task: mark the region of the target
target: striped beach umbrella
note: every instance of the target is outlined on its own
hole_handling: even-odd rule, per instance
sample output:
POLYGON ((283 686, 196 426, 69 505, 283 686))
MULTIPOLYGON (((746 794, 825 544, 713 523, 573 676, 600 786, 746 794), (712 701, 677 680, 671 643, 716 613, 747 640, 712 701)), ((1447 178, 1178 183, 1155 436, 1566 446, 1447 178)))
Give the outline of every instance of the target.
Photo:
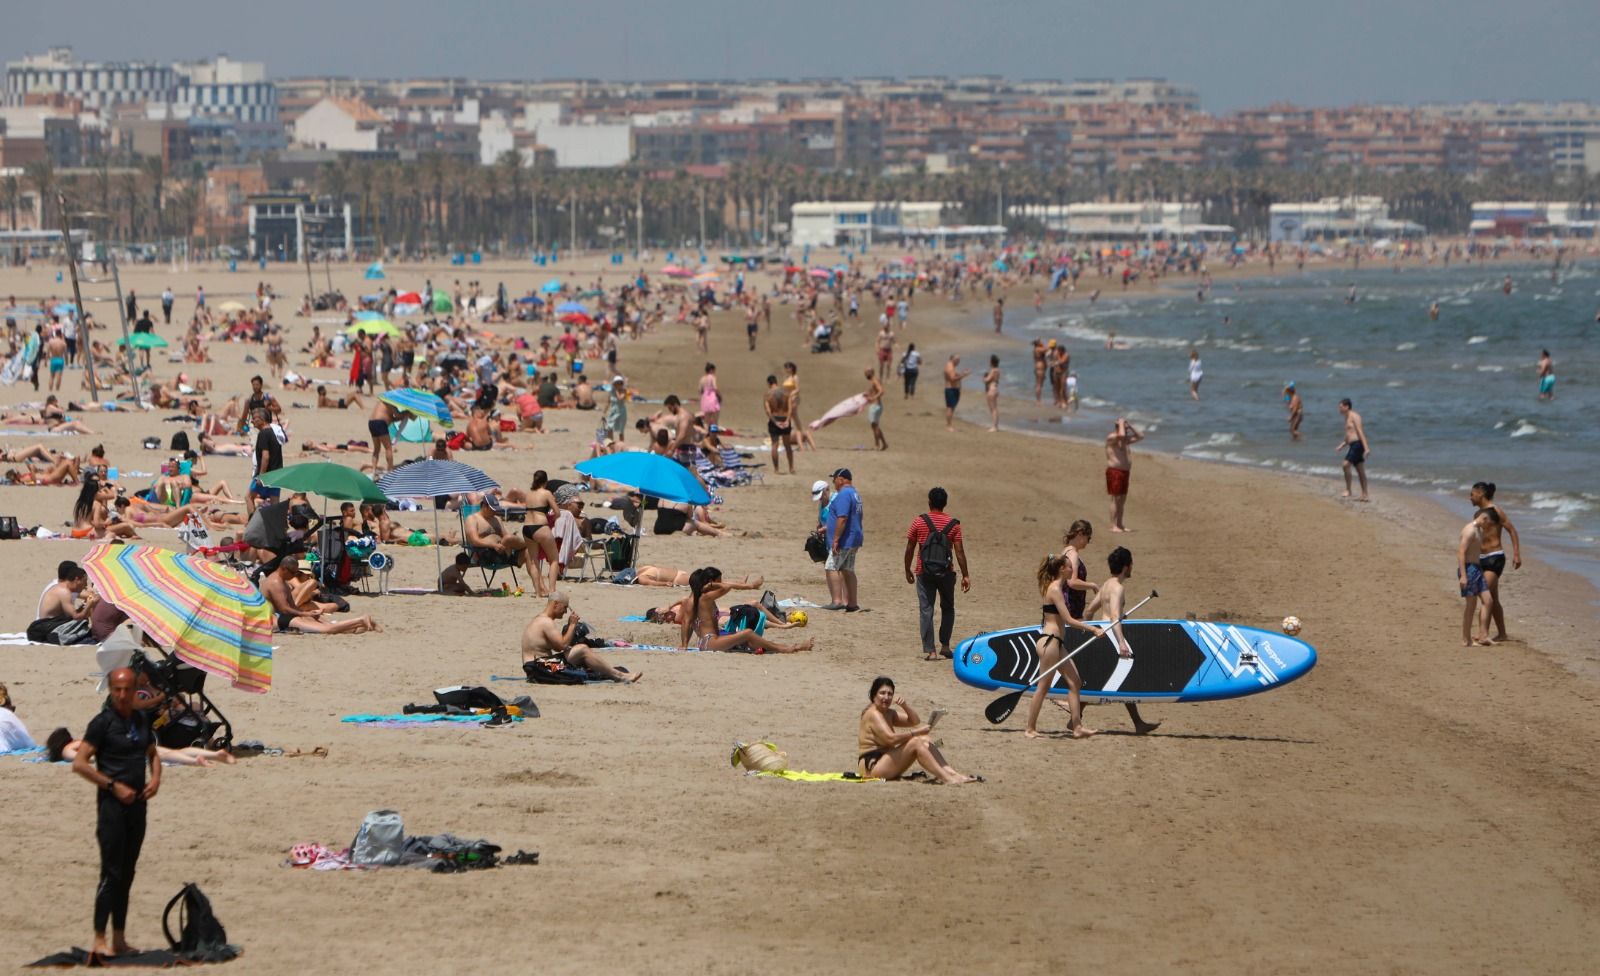
POLYGON ((401 411, 436 422, 447 428, 453 427, 453 420, 448 405, 440 397, 429 391, 416 388, 397 388, 381 394, 379 399, 401 411))
POLYGON ((425 459, 400 466, 388 472, 377 480, 378 487, 391 499, 410 497, 436 497, 469 493, 482 493, 498 488, 499 484, 482 471, 461 462, 432 459, 425 459))
POLYGON ((97 592, 141 627, 149 637, 192 666, 223 679, 242 691, 264 693, 270 689, 272 666, 272 616, 270 604, 240 571, 201 558, 151 546, 99 544, 92 548, 81 563, 97 592))

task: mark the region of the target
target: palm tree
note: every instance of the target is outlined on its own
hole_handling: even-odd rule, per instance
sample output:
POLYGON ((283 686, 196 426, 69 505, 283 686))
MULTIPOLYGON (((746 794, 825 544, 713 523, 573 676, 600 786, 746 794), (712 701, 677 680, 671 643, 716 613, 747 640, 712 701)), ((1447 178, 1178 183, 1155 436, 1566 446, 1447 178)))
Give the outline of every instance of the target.
POLYGON ((51 211, 55 204, 54 198, 57 190, 57 181, 53 166, 46 160, 26 164, 24 168, 24 180, 33 187, 39 201, 39 218, 41 228, 55 226, 57 222, 51 220, 51 211))

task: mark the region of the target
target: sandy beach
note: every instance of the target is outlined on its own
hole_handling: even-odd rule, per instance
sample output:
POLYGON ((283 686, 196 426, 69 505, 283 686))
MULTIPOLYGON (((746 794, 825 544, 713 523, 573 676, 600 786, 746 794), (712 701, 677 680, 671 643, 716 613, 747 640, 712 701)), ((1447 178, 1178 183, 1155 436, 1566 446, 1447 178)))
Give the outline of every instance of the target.
MULTIPOLYGON (((488 681, 518 671, 517 637, 543 601, 523 598, 352 597, 386 632, 352 637, 281 636, 270 694, 214 693, 240 737, 327 757, 251 757, 230 768, 166 770, 134 888, 130 939, 158 944, 160 908, 185 881, 199 882, 244 955, 228 973, 467 972, 502 963, 553 972, 840 973, 890 966, 922 972, 1295 973, 1592 972, 1600 939, 1600 732, 1592 586, 1532 558, 1502 585, 1512 644, 1463 649, 1452 567, 1458 521, 1425 502, 1380 490, 1369 506, 1341 500, 1333 482, 1136 453, 1125 537, 1098 532, 1085 556, 1096 579, 1116 543, 1136 554, 1130 592, 1161 591, 1142 616, 1217 618, 1264 628, 1297 614, 1321 661, 1307 678, 1264 696, 1197 706, 1147 707, 1160 731, 1135 738, 1120 707, 1089 709, 1098 738, 1068 740, 1064 712, 1046 710, 1041 741, 1024 740, 1021 716, 991 728, 981 711, 992 695, 958 684, 947 662, 923 662, 916 633, 916 597, 900 569, 906 529, 935 483, 948 488, 973 568, 972 593, 958 599, 957 638, 1038 620, 1034 568, 1073 519, 1107 520, 1100 446, 983 428, 982 387, 970 378, 957 432, 944 432, 938 377, 944 349, 972 344, 955 326, 988 316, 986 302, 916 304, 909 336, 926 355, 918 398, 906 402, 892 381, 883 425, 892 450, 875 453, 863 418, 832 425, 789 474, 727 491, 718 517, 758 538, 645 537, 643 562, 762 575, 776 595, 827 602, 822 572, 801 550, 815 513, 808 486, 847 465, 866 506, 860 614, 810 612, 811 653, 777 656, 612 651, 607 658, 646 675, 638 684, 554 688, 488 681), (938 732, 955 768, 987 777, 982 785, 792 783, 741 776, 727 764, 733 741, 774 740, 801 770, 851 769, 857 719, 876 674, 889 674, 912 704, 950 709, 938 732), (294 843, 348 844, 365 813, 398 809, 409 833, 450 833, 541 853, 541 862, 463 877, 410 871, 308 872, 283 866, 294 843), (338 718, 431 700, 431 689, 457 683, 534 696, 543 715, 507 730, 356 728, 338 718)), ((92 789, 65 768, 0 757, 0 828, 12 839, 0 920, 9 966, 88 941, 97 862, 92 789)), ((691 395, 707 358, 716 363, 733 444, 760 442, 763 379, 790 358, 799 364, 805 419, 861 388, 873 326, 851 326, 844 355, 809 355, 788 306, 774 306, 772 328, 749 353, 737 313, 714 315, 708 357, 678 325, 622 347, 619 369, 650 398, 691 395)), ((0 646, 0 672, 35 739, 61 724, 79 732, 100 706, 92 647, 0 646)), ((592 435, 593 416, 554 411, 549 436, 513 435, 519 450, 465 456, 507 486, 524 486, 535 467, 568 478, 592 435)), ((0 542, 11 581, 0 601, 0 631, 22 631, 58 561, 83 555, 83 541, 0 542)), ((676 630, 619 619, 680 595, 669 590, 568 582, 574 609, 602 635, 667 644, 676 630)), ((79 455, 104 442, 113 466, 153 472, 165 456, 138 443, 174 431, 157 413, 84 415, 96 435, 41 439, 79 455)), ((122 282, 150 300, 170 283, 185 321, 200 283, 213 303, 252 292, 259 272, 125 268, 122 282)), ((552 273, 509 262, 469 268, 390 266, 389 283, 408 288, 474 278, 521 293, 552 273)), ((62 531, 76 487, 1 487, 0 513, 62 531)), ((365 413, 290 408, 291 442, 365 436, 365 413)), ((262 348, 213 342, 215 400, 246 390, 262 348)), ((337 374, 303 367, 308 320, 286 317, 304 270, 274 266, 293 368, 316 379, 337 374)), ((0 296, 70 296, 44 267, 0 270, 0 296)), ((399 550, 392 586, 431 586, 434 552, 399 550)), ((210 458, 211 477, 248 484, 246 459, 210 458)), ((331 271, 345 295, 365 292, 357 265, 331 271)), ((36 398, 22 383, 0 391, 6 406, 36 398)), ((152 541, 181 548, 173 531, 152 530, 152 541)), ((432 527, 431 513, 411 513, 403 524, 432 527)))

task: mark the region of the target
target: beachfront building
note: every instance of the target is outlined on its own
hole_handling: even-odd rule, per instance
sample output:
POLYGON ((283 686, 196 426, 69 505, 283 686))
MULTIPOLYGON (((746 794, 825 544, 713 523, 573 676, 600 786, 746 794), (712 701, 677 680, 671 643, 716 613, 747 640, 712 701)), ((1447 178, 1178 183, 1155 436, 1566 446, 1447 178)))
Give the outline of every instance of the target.
POLYGON ((1542 102, 1533 101, 1503 102, 1472 101, 1460 104, 1431 104, 1418 107, 1417 112, 1426 117, 1493 127, 1518 133, 1535 135, 1541 139, 1548 153, 1550 169, 1556 174, 1563 176, 1600 174, 1600 106, 1582 101, 1542 102))
POLYGON ((910 236, 924 236, 943 226, 941 217, 946 205, 936 202, 883 202, 838 201, 834 202, 796 202, 791 209, 791 237, 793 245, 802 247, 869 246, 876 240, 899 239, 910 236))
POLYGON ((179 79, 173 99, 173 114, 179 118, 231 119, 238 122, 278 126, 276 87, 266 78, 266 68, 263 62, 239 62, 220 55, 213 60, 181 63, 174 66, 179 79))
POLYGON ((274 193, 249 196, 246 201, 248 220, 248 250, 251 258, 264 257, 269 260, 305 261, 308 247, 313 255, 336 249, 348 254, 353 251, 354 235, 352 208, 349 203, 325 199, 314 199, 306 194, 274 193))
POLYGON ((381 131, 388 127, 389 121, 360 99, 336 97, 324 97, 293 121, 293 141, 301 146, 339 151, 366 152, 376 151, 379 147, 381 131))
POLYGON ((1269 237, 1271 241, 1295 244, 1304 242, 1349 239, 1370 240, 1422 236, 1427 230, 1417 223, 1390 219, 1388 204, 1381 197, 1365 196, 1323 198, 1314 202, 1288 202, 1271 204, 1269 210, 1269 237))
POLYGON ((1083 202, 1064 205, 1015 205, 1008 208, 1008 216, 1012 219, 1041 222, 1047 231, 1066 237, 1102 240, 1218 239, 1232 237, 1235 231, 1231 226, 1205 223, 1199 203, 1120 203, 1083 202))
POLYGON ((1520 238, 1594 238, 1600 225, 1600 207, 1583 203, 1522 201, 1518 202, 1485 201, 1472 204, 1470 232, 1473 236, 1520 238))
POLYGON ((85 109, 100 113, 117 106, 143 105, 152 117, 221 117, 249 123, 277 123, 276 87, 267 78, 264 63, 234 61, 223 55, 211 60, 178 63, 78 61, 70 47, 63 46, 7 63, 4 103, 10 106, 34 105, 42 98, 61 95, 75 100, 85 109))

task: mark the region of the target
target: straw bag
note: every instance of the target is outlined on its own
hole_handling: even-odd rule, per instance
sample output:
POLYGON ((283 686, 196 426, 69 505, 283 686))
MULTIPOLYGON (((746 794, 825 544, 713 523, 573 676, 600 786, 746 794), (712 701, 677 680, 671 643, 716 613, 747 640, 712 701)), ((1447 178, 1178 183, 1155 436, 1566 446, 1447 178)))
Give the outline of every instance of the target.
POLYGON ((788 757, 772 742, 759 742, 748 744, 740 742, 735 744, 730 760, 730 765, 743 767, 748 771, 779 772, 787 769, 788 757))

